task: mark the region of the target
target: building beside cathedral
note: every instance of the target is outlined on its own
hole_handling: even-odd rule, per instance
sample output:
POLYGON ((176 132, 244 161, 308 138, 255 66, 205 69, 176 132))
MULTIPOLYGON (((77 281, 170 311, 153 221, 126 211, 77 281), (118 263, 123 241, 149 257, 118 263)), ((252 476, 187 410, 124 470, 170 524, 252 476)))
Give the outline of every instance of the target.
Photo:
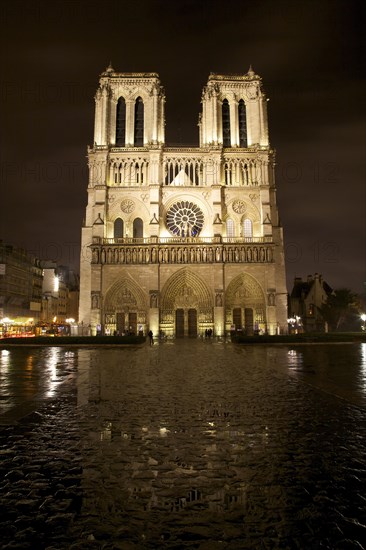
POLYGON ((94 145, 88 148, 89 179, 86 215, 82 231, 79 322, 107 333, 162 331, 169 337, 204 335, 206 329, 212 329, 215 335, 223 335, 235 329, 251 334, 255 331, 274 333, 287 331, 287 296, 284 261, 283 234, 278 215, 274 172, 275 154, 269 143, 267 116, 267 102, 260 77, 251 69, 244 75, 210 75, 202 94, 202 110, 199 120, 199 147, 170 147, 165 144, 164 90, 156 73, 118 73, 110 66, 101 76, 95 99, 94 145))

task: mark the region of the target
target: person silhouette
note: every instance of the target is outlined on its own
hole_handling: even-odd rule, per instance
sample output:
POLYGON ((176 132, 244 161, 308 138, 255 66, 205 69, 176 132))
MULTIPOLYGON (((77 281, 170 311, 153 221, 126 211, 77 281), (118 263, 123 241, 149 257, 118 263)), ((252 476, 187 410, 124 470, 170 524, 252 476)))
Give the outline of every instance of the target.
POLYGON ((148 333, 149 338, 150 342, 150 346, 152 346, 154 344, 153 337, 153 332, 150 330, 148 333))

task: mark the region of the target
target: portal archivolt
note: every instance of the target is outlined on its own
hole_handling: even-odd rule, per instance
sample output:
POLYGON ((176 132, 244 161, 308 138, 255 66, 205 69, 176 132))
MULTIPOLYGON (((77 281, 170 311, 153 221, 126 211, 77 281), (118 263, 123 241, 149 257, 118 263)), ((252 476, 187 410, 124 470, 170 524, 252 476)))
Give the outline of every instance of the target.
POLYGON ((258 281, 248 274, 241 274, 233 279, 229 285, 226 294, 226 318, 227 330, 234 325, 236 329, 240 329, 244 328, 247 334, 251 334, 255 330, 266 330, 266 316, 265 297, 262 289, 258 281))
POLYGON ((113 285, 106 294, 104 305, 104 319, 106 331, 112 333, 115 331, 121 333, 129 331, 136 334, 140 325, 145 325, 147 320, 146 316, 147 308, 147 302, 143 292, 139 286, 133 281, 127 278, 124 278, 113 285))
POLYGON ((169 279, 162 290, 161 300, 160 323, 161 329, 167 334, 173 334, 178 335, 180 329, 178 325, 182 324, 181 329, 183 335, 189 335, 193 336, 205 330, 205 328, 211 328, 213 324, 213 296, 204 281, 198 276, 188 269, 185 268, 180 270, 169 279))
POLYGON ((200 310, 212 308, 213 306, 213 297, 209 289, 201 278, 188 269, 182 269, 172 276, 165 285, 162 291, 161 305, 162 309, 173 309, 176 307, 187 307, 194 306, 200 310))

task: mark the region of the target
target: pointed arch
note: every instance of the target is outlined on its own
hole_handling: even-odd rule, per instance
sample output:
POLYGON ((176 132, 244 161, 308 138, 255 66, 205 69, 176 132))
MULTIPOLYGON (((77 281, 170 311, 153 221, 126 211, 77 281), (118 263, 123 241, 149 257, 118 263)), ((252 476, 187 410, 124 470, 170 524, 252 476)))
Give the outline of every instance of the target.
POLYGON ((134 124, 134 145, 141 148, 144 144, 144 104, 142 99, 139 95, 135 101, 134 124))
POLYGON ((177 305, 177 299, 183 299, 186 293, 186 304, 191 306, 195 305, 199 311, 210 310, 212 309, 214 304, 213 295, 204 281, 196 274, 187 268, 183 268, 170 277, 163 287, 161 302, 163 310, 174 310, 177 305))
POLYGON ((143 238, 143 221, 142 219, 138 217, 139 218, 135 218, 133 222, 133 238, 143 238))
POLYGON ((224 99, 222 105, 222 122, 223 142, 223 146, 226 147, 231 147, 231 143, 230 120, 230 108, 229 103, 227 99, 224 99))
POLYGON ((121 218, 117 218, 114 222, 114 237, 115 239, 119 238, 123 238, 123 231, 124 227, 123 221, 121 218))
POLYGON ((239 133, 239 146, 245 148, 247 147, 247 129, 246 110, 245 102, 242 98, 239 102, 238 107, 238 111, 239 133))
POLYGON ((242 223, 242 233, 243 237, 247 239, 251 239, 253 236, 253 224, 251 219, 247 218, 243 218, 242 223))
POLYGON ((234 221, 230 218, 229 217, 226 221, 226 237, 229 238, 234 238, 235 236, 235 226, 234 221))
POLYGON ((246 273, 242 273, 233 279, 228 286, 226 292, 226 306, 228 309, 232 309, 236 307, 240 307, 265 308, 265 296, 261 286, 257 280, 252 276, 246 273))
POLYGON ((125 147, 125 142, 126 110, 126 106, 125 99, 121 96, 118 100, 117 104, 116 117, 116 146, 125 147))
POLYGON ((104 303, 104 313, 113 313, 116 311, 120 311, 126 308, 135 309, 139 311, 146 311, 147 305, 147 301, 143 291, 136 282, 126 277, 116 282, 110 287, 106 293, 104 303))

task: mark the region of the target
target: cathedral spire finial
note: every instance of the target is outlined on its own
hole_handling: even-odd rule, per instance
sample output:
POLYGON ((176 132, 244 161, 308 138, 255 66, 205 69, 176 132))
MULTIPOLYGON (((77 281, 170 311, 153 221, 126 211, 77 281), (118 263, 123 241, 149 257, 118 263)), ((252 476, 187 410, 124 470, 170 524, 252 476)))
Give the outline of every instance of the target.
POLYGON ((248 76, 255 76, 255 73, 253 69, 251 63, 248 71, 248 73, 247 71, 248 76))
POLYGON ((114 70, 111 62, 110 60, 109 65, 106 70, 107 74, 108 73, 114 72, 114 70))

